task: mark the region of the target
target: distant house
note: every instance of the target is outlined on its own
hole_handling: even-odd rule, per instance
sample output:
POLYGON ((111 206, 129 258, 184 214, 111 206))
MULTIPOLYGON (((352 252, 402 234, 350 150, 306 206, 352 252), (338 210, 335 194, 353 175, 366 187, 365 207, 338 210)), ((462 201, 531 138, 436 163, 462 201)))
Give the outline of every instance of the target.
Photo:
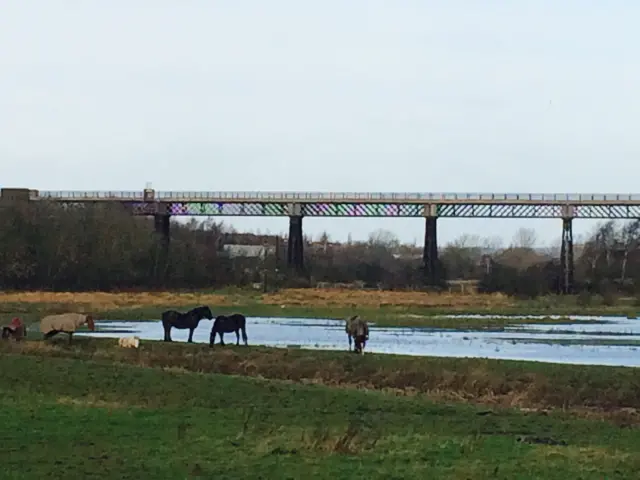
POLYGON ((265 259, 267 256, 275 253, 275 247, 271 246, 257 245, 244 245, 228 244, 223 246, 223 251, 231 258, 243 257, 265 259))
POLYGON ((392 255, 394 259, 399 260, 422 260, 423 258, 423 253, 402 252, 400 253, 393 253, 392 255))

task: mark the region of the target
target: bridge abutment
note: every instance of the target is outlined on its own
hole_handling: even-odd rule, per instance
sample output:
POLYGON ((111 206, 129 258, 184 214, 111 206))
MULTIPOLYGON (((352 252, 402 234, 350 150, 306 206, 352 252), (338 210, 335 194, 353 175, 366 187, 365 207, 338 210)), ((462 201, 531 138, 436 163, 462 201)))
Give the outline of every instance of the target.
POLYGON ((30 200, 32 195, 32 191, 28 189, 22 188, 2 188, 0 191, 0 207, 12 207, 18 205, 24 205, 28 204, 30 200))

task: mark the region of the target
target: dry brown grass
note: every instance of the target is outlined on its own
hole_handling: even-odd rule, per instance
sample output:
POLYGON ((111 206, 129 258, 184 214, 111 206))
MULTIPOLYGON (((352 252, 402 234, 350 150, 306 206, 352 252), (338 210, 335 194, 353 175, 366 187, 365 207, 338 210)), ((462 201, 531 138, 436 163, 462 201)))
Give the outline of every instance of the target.
POLYGON ((280 454, 295 453, 302 451, 308 451, 318 453, 337 453, 353 455, 365 452, 374 448, 380 439, 382 433, 365 428, 356 423, 350 422, 346 427, 330 428, 325 425, 319 425, 314 428, 286 428, 280 427, 277 431, 261 432, 261 440, 255 448, 259 454, 271 454, 276 453, 280 454))
POLYGON ((66 396, 62 396, 57 399, 57 403, 63 405, 98 408, 119 409, 128 409, 133 407, 132 405, 120 402, 111 402, 99 399, 92 395, 81 398, 66 396))
POLYGON ((503 294, 474 294, 417 292, 419 291, 388 291, 337 289, 288 289, 272 294, 267 294, 262 297, 263 304, 298 306, 321 307, 343 306, 348 307, 354 306, 363 307, 403 306, 410 307, 469 307, 473 306, 492 307, 503 307, 513 305, 513 300, 503 294))
POLYGON ((47 292, 43 291, 0 293, 0 304, 14 304, 33 305, 38 304, 59 305, 64 308, 75 307, 96 311, 107 311, 125 308, 163 307, 168 306, 182 307, 190 305, 204 304, 212 306, 230 306, 257 303, 270 306, 331 308, 350 307, 369 308, 392 307, 423 307, 462 308, 476 307, 481 308, 500 308, 514 306, 514 300, 503 294, 432 293, 412 291, 388 291, 337 289, 285 289, 276 293, 260 295, 250 294, 231 294, 172 292, 111 293, 105 292, 47 292))
POLYGON ((22 292, 0 293, 0 303, 37 304, 53 304, 80 305, 97 310, 111 310, 123 307, 132 308, 172 305, 181 306, 197 304, 220 305, 232 305, 233 301, 230 296, 218 294, 156 292, 131 293, 83 292, 79 293, 65 292, 48 292, 36 291, 34 292, 22 292))

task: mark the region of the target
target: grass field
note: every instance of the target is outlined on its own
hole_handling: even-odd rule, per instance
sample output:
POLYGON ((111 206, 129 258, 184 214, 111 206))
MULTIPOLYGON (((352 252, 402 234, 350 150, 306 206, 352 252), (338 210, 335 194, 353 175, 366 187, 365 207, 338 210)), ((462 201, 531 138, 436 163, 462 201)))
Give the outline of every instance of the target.
MULTIPOLYGON (((407 365, 407 359, 318 353, 304 359, 305 352, 289 352, 293 358, 271 356, 263 350, 233 348, 212 352, 194 345, 172 345, 165 357, 173 359, 175 366, 142 367, 147 350, 158 353, 165 346, 147 342, 140 351, 118 351, 99 341, 82 339, 75 347, 58 346, 48 347, 4 345, 0 361, 0 428, 2 478, 20 480, 50 478, 159 479, 194 478, 239 479, 369 478, 391 479, 430 478, 465 479, 570 479, 635 478, 640 467, 640 429, 600 418, 579 418, 568 408, 547 413, 475 405, 471 403, 444 403, 439 395, 399 395, 375 389, 333 388, 290 381, 188 371, 193 358, 209 356, 209 365, 230 365, 231 361, 259 365, 284 376, 283 366, 292 364, 301 371, 313 365, 317 373, 319 362, 340 364, 343 377, 393 370, 407 365)), ((530 371, 563 381, 560 367, 556 372, 533 365, 494 362, 486 371, 498 369, 497 375, 530 371)), ((463 375, 471 373, 463 365, 428 360, 414 368, 402 381, 408 389, 419 369, 425 368, 442 377, 452 366, 463 375)), ((628 369, 594 369, 583 376, 608 385, 632 379, 628 369)), ((420 379, 415 377, 412 383, 420 388, 420 379)), ((431 376, 422 370, 423 381, 431 376)), ((560 383, 547 388, 565 388, 560 383)))
MULTIPOLYGON (((369 354, 362 357, 345 352, 235 347, 209 349, 206 345, 144 341, 139 350, 118 349, 116 340, 76 337, 70 347, 64 337, 53 341, 0 342, 0 461, 1 479, 80 478, 132 479, 219 478, 334 478, 569 479, 636 478, 640 463, 640 376, 637 369, 524 362, 369 354)), ((343 318, 354 311, 386 325, 431 325, 463 328, 498 327, 506 322, 500 318, 434 319, 433 313, 473 311, 477 313, 537 313, 508 310, 526 307, 506 297, 420 294, 413 292, 331 292, 312 290, 291 290, 265 296, 252 292, 79 294, 35 292, 0 294, 0 315, 4 323, 17 314, 31 323, 47 313, 67 311, 94 311, 99 318, 154 319, 163 309, 209 304, 215 312, 242 311, 249 315, 260 315, 343 318)), ((569 309, 571 299, 561 299, 563 307, 569 309)))
POLYGON ((69 311, 93 311, 99 318, 137 320, 158 319, 162 311, 171 308, 187 309, 202 304, 210 305, 215 314, 239 311, 249 316, 261 316, 335 318, 341 319, 356 313, 381 326, 410 326, 462 328, 498 328, 515 323, 561 323, 556 318, 526 319, 500 318, 499 315, 531 314, 546 315, 595 314, 623 315, 635 318, 639 314, 634 299, 620 300, 619 305, 609 307, 596 303, 590 307, 578 307, 575 297, 552 297, 529 301, 520 301, 500 294, 488 295, 439 294, 416 292, 383 292, 358 290, 288 289, 272 294, 263 294, 253 291, 187 292, 127 293, 88 292, 80 293, 29 292, 0 293, 0 317, 19 315, 29 322, 35 321, 45 314, 69 311), (443 313, 466 314, 476 313, 494 315, 490 318, 443 318, 435 316, 443 313))
POLYGON ((0 354, 19 355, 126 364, 141 367, 165 368, 208 374, 227 374, 356 389, 372 389, 403 396, 426 395, 446 401, 467 402, 491 406, 537 409, 569 409, 589 416, 598 415, 616 419, 623 423, 640 423, 634 409, 640 409, 640 376, 636 368, 594 366, 461 358, 422 357, 382 354, 368 354, 363 357, 346 352, 258 347, 218 347, 211 349, 205 344, 166 343, 157 341, 143 341, 139 350, 119 349, 116 339, 104 339, 77 336, 71 346, 63 336, 52 341, 0 342, 0 354))

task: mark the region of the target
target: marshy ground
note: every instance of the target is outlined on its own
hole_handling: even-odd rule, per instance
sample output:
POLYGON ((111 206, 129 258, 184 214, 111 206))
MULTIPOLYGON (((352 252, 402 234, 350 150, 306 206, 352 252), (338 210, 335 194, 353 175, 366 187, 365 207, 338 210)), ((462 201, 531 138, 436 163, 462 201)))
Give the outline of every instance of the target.
MULTIPOLYGON (((363 357, 345 352, 256 347, 209 348, 205 345, 143 341, 139 350, 119 349, 115 340, 77 336, 70 347, 64 337, 45 344, 36 332, 26 343, 0 342, 0 459, 4 479, 55 478, 333 478, 569 479, 636 478, 640 465, 640 373, 634 368, 591 366, 493 360, 370 354, 363 357)), ((498 314, 541 313, 504 296, 461 296, 408 293, 294 291, 265 296, 240 292, 168 294, 42 293, 0 293, 0 314, 7 323, 14 314, 34 323, 45 313, 85 310, 98 313, 98 318, 157 319, 162 309, 209 304, 218 312, 241 311, 249 315, 343 318, 356 309, 381 325, 499 329, 511 323, 544 323, 538 328, 548 328, 559 319, 506 319, 498 314), (437 318, 443 312, 492 313, 489 317, 437 318)), ((579 310, 568 298, 552 307, 537 306, 547 315, 604 312, 579 310)), ((617 311, 607 307, 610 314, 636 311, 631 300, 617 311)), ((601 325, 584 323, 598 330, 601 325)))
POLYGON ((640 466, 640 422, 636 409, 640 407, 640 387, 637 370, 628 368, 584 367, 501 361, 407 357, 242 347, 212 349, 199 345, 146 342, 137 350, 119 349, 112 340, 81 338, 71 347, 62 340, 46 345, 39 341, 3 344, 0 359, 0 411, 3 477, 9 479, 72 478, 304 478, 543 478, 547 479, 634 478, 640 466))

